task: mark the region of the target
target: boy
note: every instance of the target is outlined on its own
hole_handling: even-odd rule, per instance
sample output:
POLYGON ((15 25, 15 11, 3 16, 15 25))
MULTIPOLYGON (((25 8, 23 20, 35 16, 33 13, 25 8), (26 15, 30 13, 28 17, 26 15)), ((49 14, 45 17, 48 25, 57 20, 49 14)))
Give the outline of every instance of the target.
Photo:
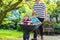
MULTIPOLYGON (((33 25, 38 25, 42 24, 36 16, 36 12, 34 11, 32 14, 32 18, 30 18, 30 20, 33 25)), ((39 26, 35 27, 37 28, 39 26)))
MULTIPOLYGON (((31 23, 34 25, 35 25, 34 32, 37 33, 37 30, 41 24, 42 24, 36 16, 36 12, 34 11, 32 14, 32 18, 30 18, 31 23)), ((36 36, 34 33, 34 38, 36 36)), ((36 39, 31 39, 34 40, 36 39)))

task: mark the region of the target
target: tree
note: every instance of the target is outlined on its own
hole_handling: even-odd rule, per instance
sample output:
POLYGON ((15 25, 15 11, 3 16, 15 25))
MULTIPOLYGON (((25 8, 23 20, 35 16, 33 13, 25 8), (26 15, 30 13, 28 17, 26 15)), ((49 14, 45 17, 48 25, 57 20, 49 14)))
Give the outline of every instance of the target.
MULTIPOLYGON (((22 16, 24 16, 24 14, 23 11, 26 13, 29 14, 31 14, 33 9, 33 5, 35 2, 35 0, 2 0, 4 1, 0 0, 0 17, 1 15, 0 20, 0 26, 8 11, 9 13, 11 10, 20 9, 18 10, 22 13, 21 14, 23 14, 22 16), (22 10, 22 12, 20 11, 22 10), (26 11, 24 11, 24 10, 25 10, 26 11), (21 8, 22 8, 22 9, 21 9, 21 8)), ((40 0, 45 3, 47 8, 47 11, 50 15, 54 14, 52 13, 55 8, 56 8, 56 4, 52 3, 48 0, 40 0)))
MULTIPOLYGON (((8 12, 17 7, 20 2, 21 4, 22 0, 19 0, 15 3, 11 5, 10 6, 11 2, 7 5, 4 4, 2 0, 0 1, 1 5, 0 3, 0 8, 1 8, 5 5, 7 8, 8 9, 0 10, 1 11, 0 16, 0 26, 2 22, 7 13, 8 12)), ((3 0, 5 1, 7 0, 3 0)))
POLYGON ((57 3, 57 5, 56 9, 53 11, 53 15, 52 16, 56 18, 56 22, 58 23, 58 18, 60 15, 59 16, 60 12, 60 1, 57 1, 56 5, 57 3))

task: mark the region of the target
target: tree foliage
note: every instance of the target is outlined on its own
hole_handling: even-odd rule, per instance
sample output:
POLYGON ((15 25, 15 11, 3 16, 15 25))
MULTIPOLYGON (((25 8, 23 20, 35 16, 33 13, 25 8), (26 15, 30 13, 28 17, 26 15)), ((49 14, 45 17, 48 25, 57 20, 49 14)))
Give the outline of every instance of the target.
MULTIPOLYGON (((26 14, 24 13, 30 14, 29 17, 31 15, 33 8, 33 6, 35 2, 35 0, 0 0, 0 17, 1 15, 0 20, 0 26, 2 22, 2 20, 4 24, 4 21, 3 20, 9 20, 8 17, 9 16, 13 15, 12 14, 11 11, 13 10, 17 10, 18 8, 20 15, 20 17, 22 17, 26 14)), ((45 3, 47 9, 47 13, 53 16, 54 14, 53 10, 54 12, 54 9, 56 11, 55 14, 57 11, 56 10, 59 10, 60 7, 59 7, 60 3, 57 2, 57 3, 52 2, 49 0, 40 0, 45 3), (58 8, 56 9, 57 6, 58 8), (58 6, 57 5, 58 3, 58 6)), ((16 16, 16 15, 15 14, 15 16, 16 16)), ((9 24, 9 21, 8 22, 9 24)), ((60 11, 59 11, 59 12, 60 12, 60 11)))
MULTIPOLYGON (((22 0, 19 0, 17 2, 13 3, 13 4, 9 3, 10 1, 7 1, 8 3, 5 3, 6 0, 1 0, 1 2, 0 2, 1 4, 0 4, 0 8, 3 8, 0 10, 2 12, 0 13, 0 26, 5 16, 6 16, 7 12, 11 11, 12 9, 16 8, 19 3, 22 2, 22 0), (6 6, 6 9, 4 9, 4 5, 6 6), (5 3, 5 4, 4 3, 5 3), (11 4, 11 5, 10 4, 11 4)), ((13 1, 15 1, 13 0, 13 1)), ((12 2, 12 1, 11 1, 12 2)))

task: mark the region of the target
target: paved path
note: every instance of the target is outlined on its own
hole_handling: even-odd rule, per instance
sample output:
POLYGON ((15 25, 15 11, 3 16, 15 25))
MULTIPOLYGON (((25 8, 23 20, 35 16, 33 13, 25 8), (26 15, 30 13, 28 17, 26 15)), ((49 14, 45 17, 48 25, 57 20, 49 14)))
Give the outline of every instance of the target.
MULTIPOLYGON (((44 40, 60 40, 60 35, 56 36, 45 36, 44 34, 44 40)), ((1 40, 23 40, 23 38, 20 38, 16 39, 18 38, 12 39, 7 39, 3 38, 5 39, 0 39, 1 40)), ((38 39, 39 40, 41 40, 39 36, 38 39)), ((32 37, 30 37, 30 40, 31 40, 32 37)))

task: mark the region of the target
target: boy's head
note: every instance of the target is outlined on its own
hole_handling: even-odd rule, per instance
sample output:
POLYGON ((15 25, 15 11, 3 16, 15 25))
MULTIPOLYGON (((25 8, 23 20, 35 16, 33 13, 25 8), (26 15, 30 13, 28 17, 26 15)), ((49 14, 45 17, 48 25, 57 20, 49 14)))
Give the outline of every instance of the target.
POLYGON ((32 14, 32 18, 33 16, 35 19, 36 15, 36 13, 35 10, 32 14))
POLYGON ((29 19, 29 15, 25 14, 24 19, 29 19))

